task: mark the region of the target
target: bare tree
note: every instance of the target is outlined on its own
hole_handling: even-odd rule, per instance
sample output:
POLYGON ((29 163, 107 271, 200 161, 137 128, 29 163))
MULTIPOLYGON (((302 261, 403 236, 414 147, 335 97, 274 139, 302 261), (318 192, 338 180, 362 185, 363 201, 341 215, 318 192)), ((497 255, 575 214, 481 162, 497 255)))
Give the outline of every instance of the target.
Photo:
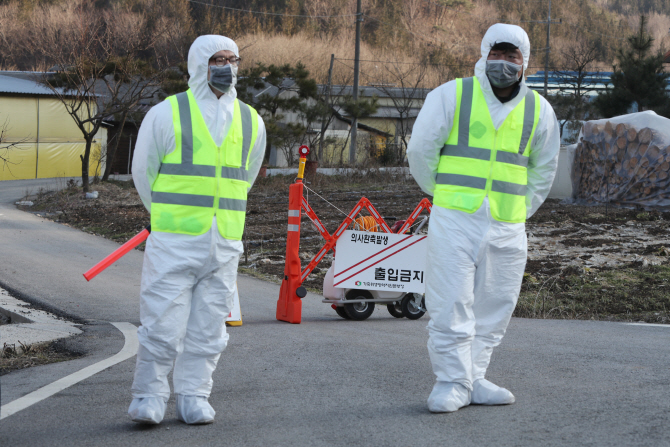
POLYGON ((564 90, 548 98, 554 108, 560 123, 560 133, 562 137, 565 127, 580 127, 581 121, 588 117, 594 110, 589 100, 589 93, 595 89, 593 82, 600 79, 599 71, 592 71, 595 63, 598 59, 599 54, 597 45, 584 39, 580 39, 566 50, 561 51, 563 69, 553 72, 564 90))
POLYGON ((324 146, 334 142, 336 140, 325 137, 326 133, 335 116, 334 104, 333 97, 331 93, 332 85, 327 85, 325 90, 319 92, 320 102, 322 108, 322 112, 319 117, 321 122, 321 126, 318 134, 318 138, 315 138, 310 147, 316 147, 318 142, 317 160, 320 162, 324 162, 324 146))
POLYGON ((318 137, 318 143, 317 160, 322 163, 325 162, 324 147, 336 143, 337 139, 333 137, 328 138, 326 135, 331 124, 338 114, 337 109, 346 86, 350 85, 353 73, 348 71, 339 73, 338 79, 335 85, 333 83, 334 72, 330 72, 329 77, 329 83, 319 90, 317 99, 321 104, 323 108, 321 116, 321 127, 318 137))
POLYGON ((402 11, 401 15, 403 23, 410 32, 414 30, 414 25, 417 20, 421 18, 422 9, 425 7, 423 0, 406 0, 402 2, 402 11))
POLYGON ((376 87, 382 90, 391 102, 397 114, 395 118, 396 128, 396 152, 390 157, 396 162, 402 162, 415 119, 428 92, 422 85, 427 72, 426 64, 390 64, 385 66, 386 74, 386 82, 376 87))
MULTIPOLYGON (((82 17, 69 28, 45 35, 40 49, 44 56, 55 63, 56 72, 43 74, 41 80, 63 104, 84 137, 86 149, 80 157, 82 164, 82 184, 84 191, 89 191, 89 171, 92 143, 104 120, 118 116, 123 124, 127 116, 142 101, 153 97, 164 75, 164 64, 155 59, 153 66, 139 57, 141 53, 150 51, 154 40, 161 34, 154 29, 150 35, 147 31, 146 17, 138 15, 128 16, 107 11, 89 11, 82 9, 82 17)), ((111 155, 116 149, 114 144, 111 155)))
MULTIPOLYGON (((306 13, 313 19, 308 22, 311 26, 316 28, 321 33, 335 35, 343 29, 347 27, 351 24, 352 16, 356 11, 356 1, 346 0, 304 0, 303 4, 306 13)), ((368 9, 369 0, 363 0, 363 11, 368 9)))
POLYGON ((10 160, 10 152, 18 148, 19 145, 27 140, 27 138, 17 141, 7 141, 7 132, 9 128, 9 118, 6 118, 2 125, 0 129, 0 164, 2 164, 2 170, 8 169, 11 174, 11 165, 19 164, 10 160))
POLYGON ((593 77, 593 72, 589 70, 598 59, 598 48, 596 43, 581 39, 566 50, 561 51, 563 69, 555 71, 555 75, 559 77, 561 84, 570 85, 574 97, 582 98, 594 89, 590 83, 585 82, 586 78, 593 77))

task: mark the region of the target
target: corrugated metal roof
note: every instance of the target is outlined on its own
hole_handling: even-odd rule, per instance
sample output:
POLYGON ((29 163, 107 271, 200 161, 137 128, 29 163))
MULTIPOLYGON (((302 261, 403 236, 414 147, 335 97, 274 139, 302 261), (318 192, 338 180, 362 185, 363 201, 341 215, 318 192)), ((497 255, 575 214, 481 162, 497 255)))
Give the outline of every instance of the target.
MULTIPOLYGON (((374 118, 397 119, 401 118, 400 111, 396 107, 388 106, 386 107, 378 107, 377 111, 366 118, 374 118)), ((420 107, 415 107, 404 111, 402 118, 407 119, 412 119, 417 117, 420 110, 420 107)), ((333 108, 339 113, 343 116, 349 117, 343 107, 338 105, 334 105, 333 108)))
MULTIPOLYGON (((548 85, 548 89, 555 90, 574 90, 576 86, 579 73, 574 71, 547 71, 548 85)), ((611 78, 614 72, 584 72, 581 82, 582 88, 589 90, 593 92, 605 90, 612 87, 611 78)), ((527 76, 526 82, 529 87, 536 90, 543 88, 544 84, 544 71, 539 71, 534 74, 527 76)), ((670 78, 665 80, 666 84, 666 91, 670 91, 670 78)))
MULTIPOLYGON (((369 97, 376 96, 380 98, 391 98, 395 97, 400 98, 424 100, 427 95, 431 90, 427 88, 405 88, 386 86, 388 87, 374 86, 359 86, 359 97, 369 97)), ((344 96, 353 94, 353 86, 349 85, 333 85, 329 88, 332 96, 344 96)), ((276 96, 278 91, 277 87, 267 83, 265 88, 260 90, 252 88, 248 89, 256 98, 262 94, 267 94, 271 96, 276 96)), ((292 88, 295 82, 292 78, 282 78, 281 87, 285 90, 292 88)), ((324 84, 320 84, 316 87, 322 95, 327 91, 328 86, 324 84)))
MULTIPOLYGON (((359 86, 359 97, 369 97, 376 96, 380 98, 399 98, 423 100, 431 90, 427 88, 409 88, 370 86, 359 86)), ((353 86, 347 85, 331 85, 331 94, 337 96, 353 95, 353 86)), ((326 91, 328 85, 317 85, 322 94, 326 91)))
POLYGON ((34 81, 21 79, 18 78, 0 75, 0 93, 8 93, 32 95, 43 95, 54 96, 54 92, 48 88, 34 81))

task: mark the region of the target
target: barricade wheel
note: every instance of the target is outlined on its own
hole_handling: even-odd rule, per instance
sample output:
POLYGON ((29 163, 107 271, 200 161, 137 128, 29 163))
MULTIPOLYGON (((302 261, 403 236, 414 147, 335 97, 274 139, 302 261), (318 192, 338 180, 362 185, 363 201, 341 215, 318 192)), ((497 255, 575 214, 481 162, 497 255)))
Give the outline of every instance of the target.
POLYGON ((343 318, 348 320, 351 319, 345 310, 344 307, 336 307, 335 310, 338 315, 343 318))
MULTIPOLYGON (((362 303, 345 304, 344 308, 350 319, 358 321, 365 320, 373 313, 375 304, 371 302, 366 302, 362 303)), ((353 289, 347 292, 346 297, 347 300, 369 299, 373 299, 372 295, 369 291, 353 289)))
POLYGON ((401 304, 402 312, 405 317, 411 320, 415 320, 421 318, 425 313, 425 299, 418 294, 409 293, 402 299, 401 304), (421 297, 421 306, 416 306, 415 297, 421 297))
POLYGON ((400 302, 395 302, 397 303, 392 303, 387 305, 388 312, 394 317, 397 318, 403 318, 404 316, 400 302))

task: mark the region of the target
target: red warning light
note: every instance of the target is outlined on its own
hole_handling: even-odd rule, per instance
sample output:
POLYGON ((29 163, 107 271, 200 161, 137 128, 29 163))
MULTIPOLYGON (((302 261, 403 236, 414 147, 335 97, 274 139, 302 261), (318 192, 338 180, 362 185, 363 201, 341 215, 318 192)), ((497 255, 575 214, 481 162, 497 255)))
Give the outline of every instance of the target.
POLYGON ((303 157, 307 157, 307 156, 310 152, 310 150, 308 146, 307 145, 303 145, 301 146, 300 146, 298 151, 300 156, 303 157))

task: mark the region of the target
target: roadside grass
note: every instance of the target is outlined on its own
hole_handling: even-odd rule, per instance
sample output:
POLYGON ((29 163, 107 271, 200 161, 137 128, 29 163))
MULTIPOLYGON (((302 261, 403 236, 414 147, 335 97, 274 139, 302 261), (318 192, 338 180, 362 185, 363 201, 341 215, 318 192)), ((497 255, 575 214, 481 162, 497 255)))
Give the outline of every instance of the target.
POLYGON ((670 323, 670 266, 625 267, 598 271, 586 269, 567 268, 557 275, 539 278, 525 273, 519 300, 513 316, 531 318, 539 318, 626 321, 640 321, 650 323, 670 323))
POLYGON ((32 212, 40 211, 49 212, 54 212, 57 210, 63 212, 72 206, 76 200, 82 194, 82 189, 74 184, 68 184, 67 188, 56 191, 51 189, 39 188, 35 193, 31 190, 26 190, 24 200, 28 200, 33 201, 34 205, 29 208, 22 208, 32 212))
POLYGON ((19 345, 4 343, 0 355, 0 376, 4 375, 16 370, 27 368, 34 366, 60 362, 69 360, 81 356, 70 352, 61 350, 57 348, 56 342, 52 342, 36 344, 24 344, 19 341, 19 345))
POLYGON ((95 199, 86 199, 81 187, 74 182, 68 182, 64 189, 57 191, 39 191, 31 195, 27 193, 26 200, 33 201, 34 205, 30 207, 19 206, 19 208, 95 235, 101 236, 121 243, 125 242, 144 228, 149 222, 149 216, 139 198, 132 181, 111 180, 107 182, 99 182, 92 184, 92 190, 99 192, 99 197, 95 199))

